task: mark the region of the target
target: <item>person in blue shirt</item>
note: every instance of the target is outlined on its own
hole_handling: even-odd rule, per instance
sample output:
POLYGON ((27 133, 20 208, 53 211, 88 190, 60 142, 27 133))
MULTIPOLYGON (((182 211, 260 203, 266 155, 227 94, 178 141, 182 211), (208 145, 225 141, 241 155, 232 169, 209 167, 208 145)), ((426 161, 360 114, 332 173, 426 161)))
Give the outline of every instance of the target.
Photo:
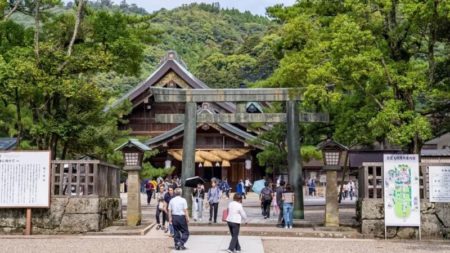
POLYGON ((240 195, 242 197, 244 197, 245 196, 244 191, 244 186, 242 182, 242 180, 241 180, 237 183, 236 188, 236 193, 240 195))
POLYGON ((230 187, 228 183, 226 178, 222 180, 219 184, 219 189, 223 192, 225 193, 227 199, 229 199, 229 193, 231 188, 230 187))

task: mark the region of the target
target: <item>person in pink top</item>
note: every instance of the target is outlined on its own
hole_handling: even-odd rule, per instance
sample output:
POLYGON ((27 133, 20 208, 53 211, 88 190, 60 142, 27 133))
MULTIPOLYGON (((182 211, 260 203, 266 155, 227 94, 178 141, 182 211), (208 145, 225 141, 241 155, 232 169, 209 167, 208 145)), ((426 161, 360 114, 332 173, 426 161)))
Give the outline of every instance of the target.
POLYGON ((239 243, 238 237, 239 235, 240 225, 243 221, 247 220, 247 216, 243 208, 242 203, 242 196, 239 194, 234 194, 233 201, 229 203, 228 208, 228 212, 227 223, 230 231, 231 237, 232 237, 228 248, 225 252, 241 252, 241 247, 239 243))

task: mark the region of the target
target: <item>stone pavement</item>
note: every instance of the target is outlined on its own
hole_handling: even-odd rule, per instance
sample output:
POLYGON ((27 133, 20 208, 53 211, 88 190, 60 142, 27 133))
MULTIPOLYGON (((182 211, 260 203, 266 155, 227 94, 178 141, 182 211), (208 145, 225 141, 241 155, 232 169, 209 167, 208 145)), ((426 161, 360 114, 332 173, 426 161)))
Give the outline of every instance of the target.
MULTIPOLYGON (((173 241, 168 238, 163 238, 143 236, 91 236, 69 235, 63 236, 53 235, 51 236, 0 236, 0 252, 11 253, 44 253, 48 252, 55 253, 80 252, 85 253, 172 253, 180 251, 173 251, 173 241)), ((382 240, 339 239, 321 238, 294 238, 266 237, 260 238, 256 237, 250 238, 240 237, 244 253, 292 253, 297 252, 320 253, 348 253, 353 252, 376 253, 396 252, 397 253, 424 253, 428 252, 439 253, 446 253, 450 252, 450 243, 446 241, 382 240), (256 242, 262 240, 263 249, 258 246, 252 242, 256 242)), ((218 252, 221 251, 210 251, 226 247, 227 243, 230 238, 229 236, 203 236, 197 239, 198 236, 192 236, 188 245, 191 250, 183 252, 197 252, 201 253, 218 252)))
MULTIPOLYGON (((229 245, 231 238, 230 236, 191 236, 186 244, 187 250, 182 252, 191 253, 205 252, 212 253, 225 252, 229 245)), ((239 239, 242 251, 240 252, 258 252, 263 253, 264 251, 262 241, 260 237, 250 236, 240 236, 239 239)), ((174 250, 172 252, 180 252, 174 250)))
MULTIPOLYGON (((304 227, 319 226, 323 226, 325 207, 325 198, 316 198, 306 197, 305 202, 305 220, 295 220, 293 225, 304 227)), ((277 224, 277 215, 274 215, 274 211, 271 206, 271 215, 270 219, 264 219, 261 214, 260 202, 256 193, 251 192, 243 201, 243 205, 248 217, 248 223, 253 225, 270 226, 277 224)), ((355 198, 352 202, 348 199, 343 201, 340 206, 340 224, 351 227, 357 226, 355 209, 355 198)), ((141 201, 143 220, 150 222, 155 222, 155 212, 156 202, 153 198, 149 207, 146 203, 146 195, 141 193, 141 201)), ((200 225, 198 226, 208 225, 209 213, 209 207, 204 204, 203 213, 203 217, 202 221, 192 221, 190 225, 193 226, 200 225)), ((221 222, 222 211, 227 207, 231 199, 222 198, 219 204, 219 209, 217 221, 219 225, 221 222)), ((123 208, 123 216, 126 217, 126 194, 122 193, 121 196, 123 208)), ((230 198, 234 195, 230 194, 230 198)))

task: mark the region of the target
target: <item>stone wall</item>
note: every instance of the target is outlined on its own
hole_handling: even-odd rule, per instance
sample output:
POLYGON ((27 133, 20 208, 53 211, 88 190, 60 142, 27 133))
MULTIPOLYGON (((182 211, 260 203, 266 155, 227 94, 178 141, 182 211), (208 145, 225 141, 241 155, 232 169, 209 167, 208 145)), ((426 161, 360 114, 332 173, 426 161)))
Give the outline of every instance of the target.
MULTIPOLYGON (((51 200, 51 205, 49 209, 32 209, 32 234, 53 234, 82 233, 90 231, 99 231, 108 226, 112 225, 113 221, 121 218, 121 205, 120 198, 95 198, 91 197, 83 198, 53 197, 51 200)), ((23 233, 25 226, 25 209, 0 209, 0 234, 8 234, 23 233)))
MULTIPOLYGON (((424 199, 421 199, 421 232, 423 238, 450 238, 450 203, 431 203, 424 199)), ((362 234, 370 235, 381 238, 384 238, 384 206, 383 199, 359 199, 357 203, 357 217, 360 221, 362 234)), ((400 227, 387 227, 387 237, 403 239, 418 238, 418 228, 400 227)))

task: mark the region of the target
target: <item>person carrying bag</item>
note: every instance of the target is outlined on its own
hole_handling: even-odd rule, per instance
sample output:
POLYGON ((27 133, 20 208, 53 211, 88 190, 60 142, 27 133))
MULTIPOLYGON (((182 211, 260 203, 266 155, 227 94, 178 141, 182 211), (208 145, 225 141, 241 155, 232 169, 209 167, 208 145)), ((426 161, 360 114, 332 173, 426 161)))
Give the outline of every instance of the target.
POLYGON ((224 211, 224 215, 226 218, 223 217, 227 222, 231 236, 232 237, 228 248, 225 252, 241 252, 241 247, 239 243, 238 236, 239 236, 240 226, 243 220, 247 220, 247 216, 243 208, 242 203, 242 196, 238 194, 234 194, 233 201, 229 203, 228 208, 224 211))

